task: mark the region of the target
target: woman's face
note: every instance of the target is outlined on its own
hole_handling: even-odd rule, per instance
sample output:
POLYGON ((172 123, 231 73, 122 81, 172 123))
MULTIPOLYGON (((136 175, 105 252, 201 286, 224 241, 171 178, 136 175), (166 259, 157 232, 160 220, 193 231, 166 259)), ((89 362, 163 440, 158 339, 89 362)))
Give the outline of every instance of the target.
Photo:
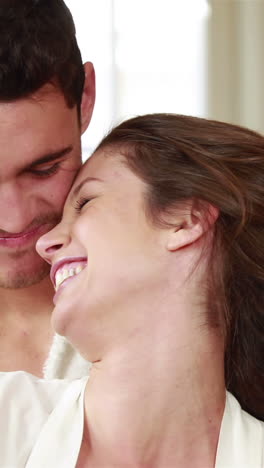
POLYGON ((66 337, 85 355, 88 341, 92 352, 87 354, 87 359, 94 360, 100 359, 101 347, 107 347, 110 342, 125 339, 140 327, 145 326, 143 317, 139 310, 140 305, 154 297, 157 289, 161 288, 167 265, 167 253, 164 240, 164 230, 154 227, 145 215, 144 198, 147 188, 144 182, 140 179, 125 166, 121 154, 113 154, 105 149, 97 152, 89 159, 78 175, 66 202, 61 223, 39 240, 37 246, 38 253, 52 265, 51 276, 56 292, 54 299, 55 307, 52 320, 55 330, 66 337))

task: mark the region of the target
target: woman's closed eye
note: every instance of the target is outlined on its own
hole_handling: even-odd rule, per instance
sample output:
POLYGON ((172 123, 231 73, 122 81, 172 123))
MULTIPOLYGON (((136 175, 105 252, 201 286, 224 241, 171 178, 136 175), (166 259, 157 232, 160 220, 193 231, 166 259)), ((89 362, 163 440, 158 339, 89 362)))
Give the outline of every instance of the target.
POLYGON ((74 207, 77 213, 80 213, 82 209, 91 199, 90 199, 86 197, 82 197, 76 201, 75 207, 74 207))

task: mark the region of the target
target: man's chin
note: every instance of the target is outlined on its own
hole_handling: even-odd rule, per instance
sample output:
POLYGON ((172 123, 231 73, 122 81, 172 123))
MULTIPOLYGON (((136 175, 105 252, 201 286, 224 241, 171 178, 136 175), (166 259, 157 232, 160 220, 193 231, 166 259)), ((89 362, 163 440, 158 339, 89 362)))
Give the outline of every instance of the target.
POLYGON ((25 268, 25 269, 21 268, 15 272, 11 271, 5 274, 5 273, 0 271, 0 288, 7 289, 18 289, 27 288, 31 286, 35 285, 41 282, 45 278, 49 275, 50 270, 50 266, 44 261, 39 267, 31 271, 25 268))

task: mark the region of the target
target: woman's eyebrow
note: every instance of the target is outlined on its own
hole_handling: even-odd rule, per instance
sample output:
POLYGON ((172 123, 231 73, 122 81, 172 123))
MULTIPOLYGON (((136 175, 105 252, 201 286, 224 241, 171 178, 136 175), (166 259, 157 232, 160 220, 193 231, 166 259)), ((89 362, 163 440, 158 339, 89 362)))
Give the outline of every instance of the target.
POLYGON ((95 182, 93 181, 103 182, 103 180, 95 177, 90 177, 88 176, 77 185, 73 191, 72 196, 72 197, 76 197, 83 186, 85 184, 89 182, 95 182))

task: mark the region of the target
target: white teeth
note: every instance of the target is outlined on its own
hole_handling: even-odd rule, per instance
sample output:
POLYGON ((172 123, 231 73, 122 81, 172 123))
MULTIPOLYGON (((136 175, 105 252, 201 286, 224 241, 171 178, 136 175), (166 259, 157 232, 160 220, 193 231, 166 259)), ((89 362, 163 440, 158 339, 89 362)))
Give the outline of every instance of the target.
POLYGON ((61 271, 58 271, 56 275, 56 287, 57 289, 62 282, 63 280, 63 275, 61 271))
POLYGON ((67 268, 66 266, 56 272, 55 279, 55 290, 57 291, 60 286, 64 281, 70 277, 72 277, 79 274, 84 269, 86 265, 85 264, 81 264, 74 268, 67 268))
POLYGON ((62 273, 62 277, 63 281, 68 278, 69 274, 68 275, 68 270, 66 269, 64 269, 62 273))

